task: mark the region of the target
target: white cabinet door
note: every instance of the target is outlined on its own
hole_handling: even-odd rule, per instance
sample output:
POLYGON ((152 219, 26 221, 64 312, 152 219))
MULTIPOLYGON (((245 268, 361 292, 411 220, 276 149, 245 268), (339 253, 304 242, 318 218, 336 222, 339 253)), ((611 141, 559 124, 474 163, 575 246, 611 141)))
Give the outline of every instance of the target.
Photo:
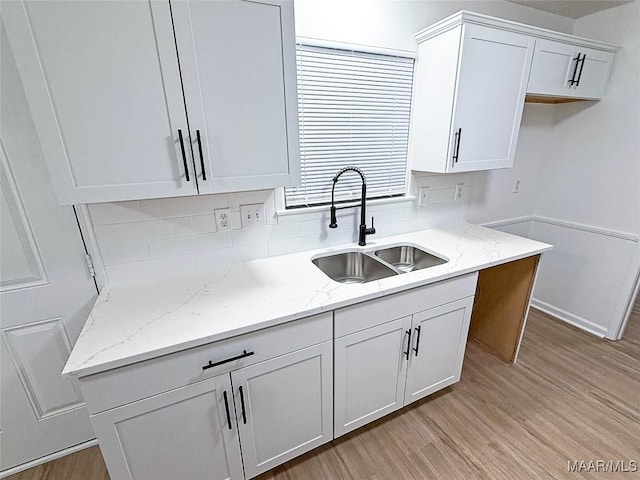
POLYGON ((447 386, 459 381, 466 344, 473 301, 473 297, 469 297, 450 303, 413 315, 413 323, 412 348, 407 376, 404 404, 409 404, 447 386))
POLYGON ((3 3, 3 16, 59 202, 63 204, 98 202, 195 194, 197 190, 188 141, 189 137, 174 40, 169 2, 141 1, 93 1, 19 2, 3 3), (179 139, 180 130, 185 141, 184 158, 179 139))
POLYGON ((290 185, 298 180, 299 174, 295 43, 293 2, 272 0, 248 1, 205 1, 191 0, 187 2, 173 2, 172 9, 191 132, 192 147, 196 160, 200 193, 269 188, 290 185))
POLYGON ((529 36, 481 26, 464 24, 457 83, 449 141, 448 171, 458 172, 512 167, 514 158, 535 40, 529 36))
POLYGON ((209 480, 244 479, 229 373, 213 378, 94 415, 91 419, 111 477, 118 480, 125 479, 205 479, 209 480))
POLYGON ((599 99, 604 95, 615 53, 583 47, 578 45, 555 41, 537 39, 536 43, 527 93, 535 95, 544 95, 571 98, 586 98, 599 99))
POLYGON ((613 62, 616 53, 593 49, 581 48, 580 52, 582 56, 581 65, 579 66, 575 84, 572 88, 572 90, 578 98, 592 99, 599 99, 603 97, 605 93, 613 62))
POLYGON ((334 417, 334 431, 336 438, 398 409, 403 406, 407 362, 410 355, 411 315, 372 328, 335 339, 334 352, 335 376, 334 417))
POLYGON ((231 373, 246 478, 251 478, 316 447, 332 440, 333 396, 332 367, 332 341, 321 344, 240 369, 231 373))
POLYGON ((565 96, 570 95, 570 82, 577 74, 576 70, 577 66, 579 46, 548 40, 537 39, 534 52, 530 76, 526 93, 538 95, 565 96))

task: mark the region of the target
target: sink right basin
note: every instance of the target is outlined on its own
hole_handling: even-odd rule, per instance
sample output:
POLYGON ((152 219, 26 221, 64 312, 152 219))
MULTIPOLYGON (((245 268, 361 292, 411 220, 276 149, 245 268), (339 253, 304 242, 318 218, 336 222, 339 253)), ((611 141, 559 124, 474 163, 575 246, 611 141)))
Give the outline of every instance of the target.
POLYGON ((426 252, 419 248, 409 245, 400 245, 374 251, 374 255, 403 272, 409 272, 439 265, 446 263, 448 260, 426 252))

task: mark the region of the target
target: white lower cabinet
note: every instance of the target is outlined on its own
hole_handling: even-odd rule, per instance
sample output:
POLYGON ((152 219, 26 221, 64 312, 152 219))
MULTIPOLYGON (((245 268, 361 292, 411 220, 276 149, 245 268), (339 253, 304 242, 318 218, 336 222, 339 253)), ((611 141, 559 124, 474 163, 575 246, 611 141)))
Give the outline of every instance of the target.
POLYGON ((332 416, 333 404, 332 365, 332 341, 324 343, 234 371, 231 375, 234 392, 234 399, 246 478, 251 478, 333 439, 332 416))
POLYGON ((304 319, 82 378, 79 383, 90 412, 92 424, 112 480, 172 479, 205 480, 241 480, 253 477, 333 439, 333 358, 332 313, 325 313, 304 319))
POLYGON ((334 349, 335 377, 335 420, 334 433, 338 437, 403 407, 405 377, 407 365, 402 347, 406 342, 407 332, 411 331, 411 317, 408 316, 346 336, 335 339, 334 349))
POLYGON ((412 347, 409 361, 404 398, 405 405, 429 395, 460 380, 463 360, 469 328, 473 301, 473 297, 469 297, 437 307, 414 315, 412 324, 413 330, 412 347))
POLYGON ((361 330, 336 338, 334 346, 335 409, 334 434, 338 437, 454 383, 459 381, 469 328, 476 277, 472 275, 339 310, 335 316, 335 328, 337 332, 373 325, 361 330), (397 310, 402 317, 389 321, 389 317, 397 310), (406 315, 411 308, 415 313, 406 315))
POLYGON ((169 479, 201 479, 218 480, 243 478, 242 462, 229 373, 219 376, 94 415, 91 420, 112 480, 125 479, 148 480, 169 479))
POLYGON ((92 422, 112 480, 123 479, 201 479, 214 480, 251 478, 333 439, 332 413, 333 401, 332 370, 332 341, 323 343, 265 361, 91 416, 92 422))
POLYGON ((477 280, 477 272, 296 321, 81 378, 79 384, 87 404, 93 426, 112 480, 175 479, 240 480, 252 478, 344 434, 403 407, 459 380, 477 280))

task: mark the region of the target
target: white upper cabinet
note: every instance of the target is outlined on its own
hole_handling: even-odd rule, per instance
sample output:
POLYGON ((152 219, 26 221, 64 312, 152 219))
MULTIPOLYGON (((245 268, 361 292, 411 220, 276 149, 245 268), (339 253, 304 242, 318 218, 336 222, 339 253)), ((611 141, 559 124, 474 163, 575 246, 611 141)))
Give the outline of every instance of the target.
POLYGON ((442 173, 482 170, 512 167, 535 40, 528 36, 473 24, 462 24, 441 34, 426 31, 418 35, 419 44, 410 146, 411 169, 442 173))
POLYGON ((299 180, 299 159, 294 21, 292 2, 270 0, 266 1, 195 1, 171 3, 193 145, 200 193, 269 188, 293 184, 299 180))
POLYGON ((169 4, 160 2, 114 2, 43 1, 39 2, 7 2, 2 13, 59 202, 65 204, 165 196, 192 195, 197 193, 190 156, 182 156, 179 139, 179 131, 187 142, 189 137, 173 37, 169 4))
POLYGON ((63 204, 101 202, 287 186, 299 181, 299 167, 293 2, 232 0, 223 2, 209 1, 104 1, 8 2, 3 7, 3 16, 59 202, 63 204))
POLYGON ((549 103, 579 99, 598 99, 603 96, 617 47, 539 28, 465 11, 461 11, 415 34, 418 45, 410 138, 409 160, 413 170, 443 173, 509 168, 513 165, 521 118, 525 100, 549 103))
POLYGON ((592 99, 599 99, 604 96, 613 61, 615 56, 615 50, 607 50, 591 48, 586 46, 545 39, 538 39, 536 43, 530 77, 527 90, 527 94, 569 98, 592 99))

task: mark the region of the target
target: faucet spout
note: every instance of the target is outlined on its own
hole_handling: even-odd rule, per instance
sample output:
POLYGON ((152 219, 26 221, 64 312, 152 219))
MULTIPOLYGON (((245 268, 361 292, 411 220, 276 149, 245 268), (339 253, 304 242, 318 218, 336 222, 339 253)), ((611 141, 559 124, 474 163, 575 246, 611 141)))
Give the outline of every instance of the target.
POLYGON ((372 219, 372 227, 368 228, 366 225, 366 178, 363 172, 358 167, 352 166, 347 166, 338 171, 333 180, 331 202, 330 213, 331 217, 329 227, 332 228, 337 228, 337 224, 336 211, 339 207, 335 207, 334 197, 335 187, 340 176, 346 172, 351 171, 359 174, 362 180, 361 195, 361 200, 360 204, 361 210, 361 219, 359 229, 359 239, 358 244, 362 246, 366 245, 366 235, 375 234, 375 229, 373 225, 373 216, 372 219))

